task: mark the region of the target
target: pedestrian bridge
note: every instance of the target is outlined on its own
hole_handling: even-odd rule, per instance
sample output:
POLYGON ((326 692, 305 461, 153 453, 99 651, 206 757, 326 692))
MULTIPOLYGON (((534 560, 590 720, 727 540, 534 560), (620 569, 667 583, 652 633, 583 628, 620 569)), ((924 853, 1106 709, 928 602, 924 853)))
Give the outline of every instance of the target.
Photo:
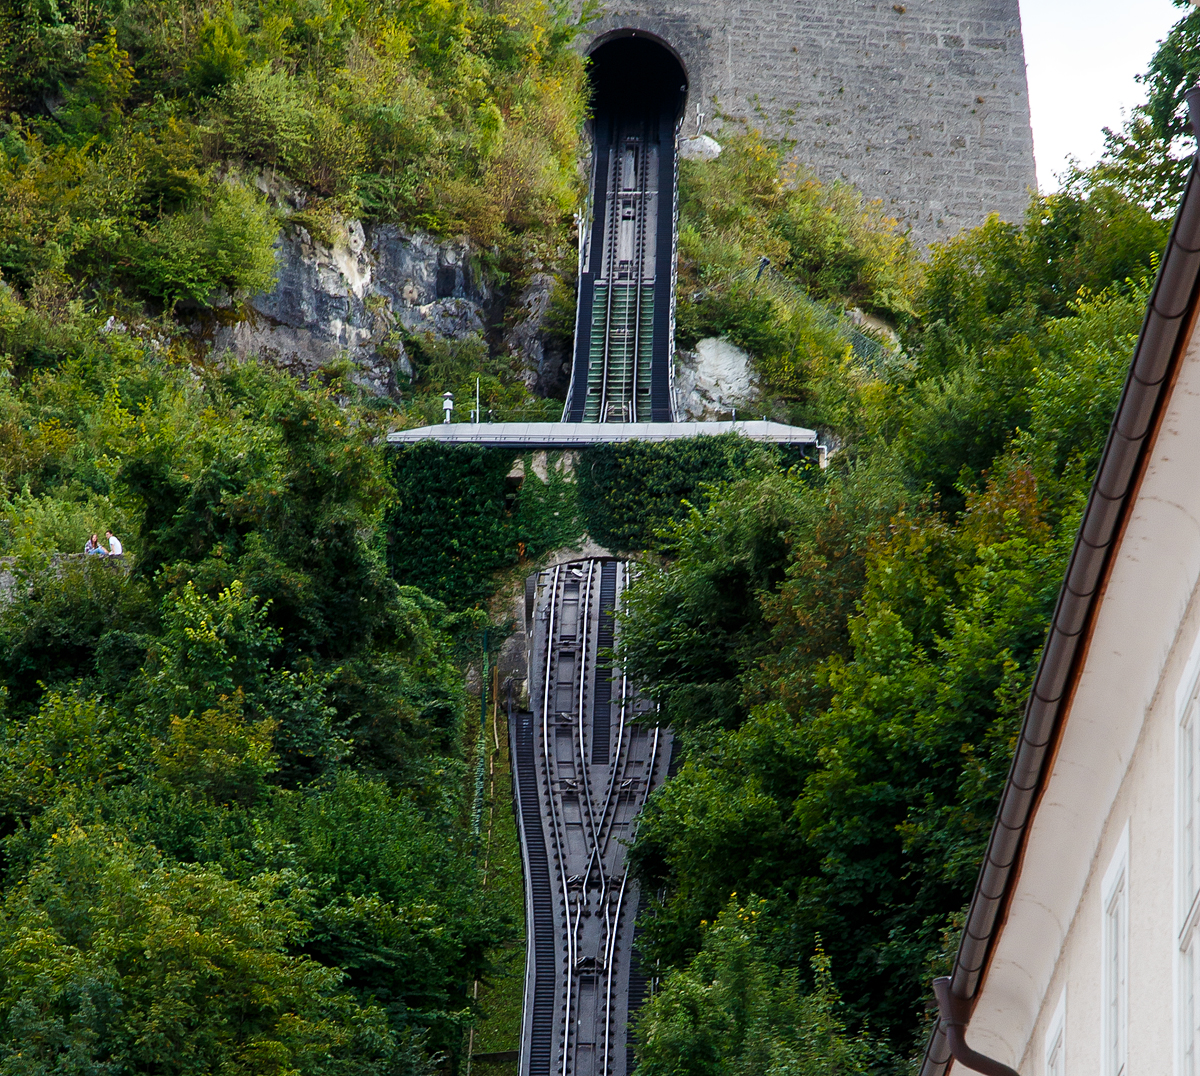
POLYGON ((575 449, 597 444, 617 444, 638 441, 661 442, 734 433, 755 441, 785 445, 817 445, 817 434, 813 430, 765 420, 751 421, 601 423, 591 422, 545 422, 449 423, 393 432, 388 435, 389 444, 403 445, 428 440, 449 444, 476 444, 488 447, 511 447, 519 449, 575 449))

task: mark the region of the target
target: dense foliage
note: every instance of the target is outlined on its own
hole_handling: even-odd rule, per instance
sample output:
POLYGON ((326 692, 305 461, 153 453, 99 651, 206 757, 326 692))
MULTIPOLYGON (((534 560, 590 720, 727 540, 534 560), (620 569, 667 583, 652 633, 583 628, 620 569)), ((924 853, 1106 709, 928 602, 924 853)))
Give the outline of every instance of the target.
MULTIPOLYGON (((1046 341, 1023 383, 1029 404, 1025 430, 1012 428, 978 481, 964 470, 961 511, 947 511, 905 457, 903 436, 865 445, 818 483, 779 472, 731 482, 671 532, 666 569, 645 570, 628 603, 622 638, 625 656, 662 701, 685 746, 684 765, 642 820, 633 855, 647 884, 668 894, 647 929, 648 949, 668 966, 686 970, 702 942, 702 922, 714 919, 735 890, 761 899, 761 943, 780 967, 805 968, 816 934, 823 936, 848 1013, 905 1054, 911 1049, 928 977, 967 898, 1083 499, 1115 403, 1147 293, 1143 284, 1080 301, 1068 317, 1045 323, 1046 341)), ((859 402, 871 427, 893 393, 912 392, 918 385, 872 384, 859 402)))
POLYGON ((803 994, 794 969, 780 969, 765 952, 759 934, 760 906, 740 906, 735 894, 713 923, 706 924, 701 951, 688 968, 670 971, 640 1017, 639 1025, 646 1042, 639 1071, 654 1076, 852 1076, 870 1072, 876 1050, 867 1037, 848 1038, 838 1008, 840 1000, 831 978, 829 959, 819 947, 812 960, 813 989, 803 994))
MULTIPOLYGON (((1117 395, 1183 173, 1182 90, 1200 69, 1200 14, 1183 17, 1146 76, 1151 99, 1110 142, 1107 160, 1032 203, 1023 223, 989 222, 923 254, 851 188, 814 182, 786 147, 749 132, 728 137, 717 161, 681 165, 678 319, 681 344, 720 334, 751 353, 766 413, 817 428, 834 451, 828 471, 733 439, 599 448, 569 458, 423 445, 391 455, 380 444, 387 427, 437 421, 442 391, 543 419, 556 415, 480 337, 406 339, 418 376, 402 409, 363 397, 337 364, 300 383, 257 362, 199 361, 178 315, 226 318, 241 295, 269 285, 281 226, 325 234, 340 217, 397 221, 443 234, 467 232, 495 282, 560 264, 575 202, 583 72, 566 6, 438 0, 188 3, 18 0, 0 15, 0 417, 0 771, 0 1069, 6 1072, 420 1073, 454 1069, 520 901, 480 889, 485 871, 513 889, 513 867, 480 856, 465 745, 485 731, 467 716, 462 660, 498 586, 586 533, 614 549, 649 552, 622 618, 622 651, 681 736, 681 768, 644 817, 631 855, 649 890, 663 894, 642 935, 663 985, 638 1022, 642 1076, 899 1072, 918 1045, 926 983, 952 950, 1054 594, 1117 395), (893 347, 867 362, 836 323, 847 310, 893 347), (109 527, 126 541, 123 561, 66 556, 109 527)), ((560 283, 551 302, 555 333, 570 335, 571 290, 560 283)))
MULTIPOLYGON (((0 10, 0 553, 8 555, 0 600, 0 851, 5 899, 0 1049, 6 1071, 415 1072, 456 1067, 494 956, 518 934, 519 900, 482 898, 464 744, 474 742, 460 664, 481 615, 466 611, 494 587, 490 565, 462 592, 387 558, 397 493, 381 422, 420 423, 447 387, 464 399, 477 383, 485 407, 530 407, 510 359, 490 357, 482 338, 405 340, 417 370, 415 397, 399 417, 356 391, 352 369, 333 366, 301 384, 260 364, 197 363, 204 345, 180 330, 238 316, 238 300, 272 285, 281 226, 328 239, 340 219, 391 221, 474 240, 476 267, 496 283, 560 256, 578 194, 576 162, 585 95, 571 12, 542 4, 30 3, 0 10), (125 541, 124 561, 69 557, 109 527, 125 541), (455 613, 412 583, 450 598, 455 613)), ((490 880, 512 868, 482 854, 490 880)))
POLYGON ((655 549, 658 533, 669 524, 684 519, 691 508, 707 505, 711 485, 745 474, 772 470, 792 460, 803 467, 807 462, 800 449, 765 448, 732 434, 656 444, 595 445, 582 453, 578 471, 578 497, 581 516, 588 532, 606 547, 617 551, 655 549))
POLYGON ((470 0, 380 4, 331 2, 64 3, 18 0, 0 15, 0 273, 18 288, 80 285, 113 303, 145 301, 172 309, 178 302, 204 306, 263 287, 273 274, 271 245, 281 216, 322 235, 336 216, 402 220, 439 232, 462 232, 512 253, 554 250, 575 203, 577 134, 584 102, 581 61, 569 46, 575 33, 567 10, 528 1, 488 6, 470 0))
MULTIPOLYGON (((1107 161, 1054 194, 1034 196, 1023 223, 988 222, 934 247, 921 267, 892 229, 847 192, 797 182, 779 149, 748 135, 727 145, 720 168, 696 163, 681 173, 681 325, 685 334, 725 334, 750 352, 774 413, 819 428, 836 448, 827 471, 800 473, 776 466, 725 475, 684 518, 665 522, 654 541, 661 557, 643 568, 624 608, 621 642, 624 658, 663 706, 684 747, 680 769, 643 815, 632 855, 644 885, 663 896, 645 925, 643 949, 664 970, 663 989, 640 1018, 640 1073, 794 1071, 900 1073, 923 1044, 929 978, 948 969, 1055 596, 1136 338, 1180 184, 1164 142, 1127 175, 1107 161), (814 298, 857 305, 892 322, 902 347, 884 362, 867 362, 811 315, 814 298), (805 1059, 804 1036, 818 1036, 824 1067, 805 1059), (793 242, 797 217, 807 225, 799 258, 793 242), (759 278, 755 263, 764 255, 776 268, 759 278)), ((1154 59, 1150 105, 1181 156, 1178 92, 1199 66, 1193 13, 1182 21, 1154 59)))
POLYGON ((502 575, 523 565, 529 568, 550 551, 581 547, 588 536, 613 552, 635 552, 656 548, 662 527, 685 518, 694 507, 706 505, 712 487, 737 475, 771 472, 795 459, 798 474, 813 465, 799 450, 769 448, 729 435, 655 444, 596 445, 574 452, 528 453, 514 462, 510 451, 424 442, 397 453, 393 467, 396 498, 387 523, 387 561, 394 575, 459 609, 488 600, 502 575))
POLYGON ((256 364, 199 370, 73 306, 57 319, 30 309, 0 285, 0 350, 11 373, 0 388, 4 474, 0 538, 13 578, 0 606, 0 864, 3 870, 1 1058, 24 1071, 424 1072, 441 1053, 457 1054, 471 1016, 471 981, 487 972, 488 951, 512 937, 515 925, 480 899, 461 755, 464 690, 452 638, 469 624, 417 589, 396 584, 386 571, 380 523, 392 486, 376 440, 377 415, 334 370, 308 386, 256 364), (107 527, 125 539, 125 558, 61 557, 107 527))
POLYGON ((388 561, 395 576, 409 581, 457 608, 484 602, 494 592, 498 573, 579 541, 584 531, 577 514, 574 485, 558 457, 539 475, 530 453, 516 466, 510 452, 467 446, 447 446, 425 441, 397 454, 393 471, 397 494, 388 525, 388 561))
POLYGON ((794 162, 786 145, 750 133, 727 138, 720 157, 711 163, 682 162, 680 172, 677 331, 679 345, 689 347, 704 336, 724 336, 751 352, 768 391, 789 400, 803 396, 814 360, 819 356, 835 364, 845 356, 848 344, 827 323, 828 313, 817 304, 857 307, 901 321, 911 317, 912 291, 920 277, 919 253, 875 204, 865 204, 859 192, 844 184, 821 185, 794 162))

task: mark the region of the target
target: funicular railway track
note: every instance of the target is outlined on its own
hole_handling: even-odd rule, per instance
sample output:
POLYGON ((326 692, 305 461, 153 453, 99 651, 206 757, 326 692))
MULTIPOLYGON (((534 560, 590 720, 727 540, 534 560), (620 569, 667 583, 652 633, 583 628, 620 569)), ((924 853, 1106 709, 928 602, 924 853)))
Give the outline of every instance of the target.
POLYGON ((603 196, 601 228, 592 291, 591 329, 587 336, 587 373, 583 412, 584 422, 650 421, 652 413, 651 389, 656 295, 656 245, 661 179, 659 132, 651 117, 607 116, 602 121, 609 129, 603 132, 605 176, 598 177, 597 194, 603 196))
POLYGON ((626 845, 647 795, 666 777, 671 735, 655 723, 653 705, 635 694, 622 670, 610 667, 608 653, 613 641, 613 614, 628 578, 629 565, 609 559, 574 562, 540 574, 531 603, 530 688, 531 712, 515 714, 511 723, 518 813, 526 871, 529 942, 520 1071, 525 1076, 625 1076, 630 1069, 627 1028, 630 1011, 642 998, 645 980, 631 944, 639 903, 639 888, 626 869, 626 845))
POLYGON ((594 97, 591 221, 583 228, 572 382, 563 418, 573 422, 673 422, 670 381, 672 351, 677 170, 676 135, 687 79, 674 57, 645 37, 629 37, 608 42, 591 54, 594 97))

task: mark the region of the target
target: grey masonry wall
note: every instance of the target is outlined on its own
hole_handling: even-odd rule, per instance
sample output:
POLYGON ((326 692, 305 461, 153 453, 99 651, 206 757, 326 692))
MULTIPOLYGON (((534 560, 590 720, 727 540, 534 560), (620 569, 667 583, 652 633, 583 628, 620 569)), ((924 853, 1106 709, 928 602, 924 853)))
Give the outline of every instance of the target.
POLYGON ((718 134, 742 122, 796 140, 796 156, 824 179, 847 179, 913 229, 914 236, 926 242, 942 239, 997 213, 1006 220, 1020 220, 1036 183, 1018 0, 910 0, 895 4, 870 0, 747 0, 729 5, 716 0, 643 0, 631 5, 608 0, 599 19, 589 25, 585 47, 628 30, 647 31, 672 47, 690 74, 683 134, 718 134))

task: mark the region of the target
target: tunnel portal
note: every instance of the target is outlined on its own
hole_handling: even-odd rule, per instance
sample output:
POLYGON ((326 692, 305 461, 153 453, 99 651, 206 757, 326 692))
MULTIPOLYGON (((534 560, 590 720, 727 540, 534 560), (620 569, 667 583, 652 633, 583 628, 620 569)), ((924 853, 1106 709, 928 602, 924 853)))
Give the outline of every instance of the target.
POLYGON ((581 259, 572 381, 564 418, 576 422, 673 421, 670 380, 673 329, 676 157, 675 132, 687 95, 687 77, 681 62, 668 47, 647 34, 610 34, 590 52, 594 145, 591 220, 587 226, 581 259))

